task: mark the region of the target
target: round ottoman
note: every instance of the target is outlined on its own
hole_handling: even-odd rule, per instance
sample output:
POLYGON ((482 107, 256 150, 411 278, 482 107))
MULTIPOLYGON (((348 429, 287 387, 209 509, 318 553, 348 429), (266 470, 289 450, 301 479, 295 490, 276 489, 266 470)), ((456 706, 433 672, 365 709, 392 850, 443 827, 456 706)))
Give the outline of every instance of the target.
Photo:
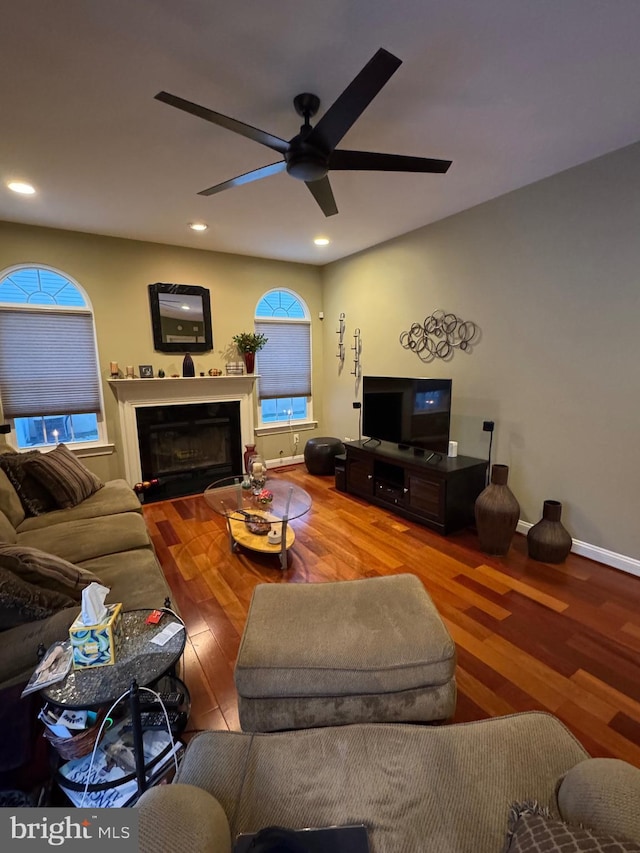
POLYGON ((339 439, 332 437, 315 437, 308 440, 305 446, 304 453, 304 460, 309 473, 316 475, 333 475, 335 471, 335 456, 344 453, 344 448, 343 444, 339 439))

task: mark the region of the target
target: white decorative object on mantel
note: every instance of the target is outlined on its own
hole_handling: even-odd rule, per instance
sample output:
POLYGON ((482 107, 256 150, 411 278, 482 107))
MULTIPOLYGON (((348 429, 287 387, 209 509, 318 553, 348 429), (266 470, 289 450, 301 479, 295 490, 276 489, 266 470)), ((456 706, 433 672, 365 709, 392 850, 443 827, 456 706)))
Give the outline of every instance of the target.
POLYGON ((118 405, 125 466, 125 478, 132 486, 142 479, 137 430, 136 409, 142 407, 217 402, 240 402, 240 425, 242 446, 254 442, 254 411, 252 395, 257 374, 246 375, 184 378, 167 378, 143 381, 136 379, 115 379, 107 381, 118 401, 118 405))

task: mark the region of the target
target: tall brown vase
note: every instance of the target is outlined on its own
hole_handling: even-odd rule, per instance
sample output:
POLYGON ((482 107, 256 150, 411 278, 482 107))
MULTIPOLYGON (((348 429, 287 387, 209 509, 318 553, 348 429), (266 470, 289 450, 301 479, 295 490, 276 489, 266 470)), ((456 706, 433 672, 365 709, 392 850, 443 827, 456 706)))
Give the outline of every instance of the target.
POLYGON ((561 522, 562 504, 554 500, 545 500, 543 504, 543 518, 536 524, 531 527, 527 535, 527 545, 529 557, 535 560, 548 563, 563 563, 572 548, 572 538, 561 522))
POLYGON ((481 550, 488 554, 503 555, 508 552, 520 515, 520 505, 507 484, 509 468, 505 465, 493 464, 491 474, 491 482, 478 497, 475 504, 475 512, 476 524, 481 550))
POLYGON ((253 374, 254 370, 255 360, 255 353, 251 352, 245 352, 243 355, 247 375, 248 374, 253 374))

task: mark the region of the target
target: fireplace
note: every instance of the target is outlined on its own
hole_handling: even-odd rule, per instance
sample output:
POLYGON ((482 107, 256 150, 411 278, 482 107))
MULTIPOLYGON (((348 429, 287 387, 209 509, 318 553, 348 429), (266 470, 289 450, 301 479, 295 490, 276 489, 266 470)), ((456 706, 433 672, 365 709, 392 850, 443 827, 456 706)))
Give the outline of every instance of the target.
POLYGON ((202 491, 211 482, 242 471, 242 447, 240 437, 240 405, 238 401, 226 402, 182 404, 138 408, 136 413, 138 440, 143 481, 159 481, 145 492, 145 500, 159 500, 202 491))
POLYGON ((145 493, 145 501, 198 493, 216 479, 242 472, 242 446, 254 442, 254 422, 253 389, 256 375, 237 376, 148 379, 120 379, 108 381, 118 403, 125 477, 131 486, 146 480, 159 479, 161 485, 145 493))

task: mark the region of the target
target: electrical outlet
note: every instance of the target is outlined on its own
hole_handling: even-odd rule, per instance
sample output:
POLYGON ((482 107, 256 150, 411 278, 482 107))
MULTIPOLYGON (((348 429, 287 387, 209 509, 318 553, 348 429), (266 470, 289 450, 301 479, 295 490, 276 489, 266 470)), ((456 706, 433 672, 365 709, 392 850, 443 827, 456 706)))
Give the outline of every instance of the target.
POLYGON ((297 445, 299 442, 299 435, 298 433, 294 433, 293 436, 293 441, 294 445, 297 445))

